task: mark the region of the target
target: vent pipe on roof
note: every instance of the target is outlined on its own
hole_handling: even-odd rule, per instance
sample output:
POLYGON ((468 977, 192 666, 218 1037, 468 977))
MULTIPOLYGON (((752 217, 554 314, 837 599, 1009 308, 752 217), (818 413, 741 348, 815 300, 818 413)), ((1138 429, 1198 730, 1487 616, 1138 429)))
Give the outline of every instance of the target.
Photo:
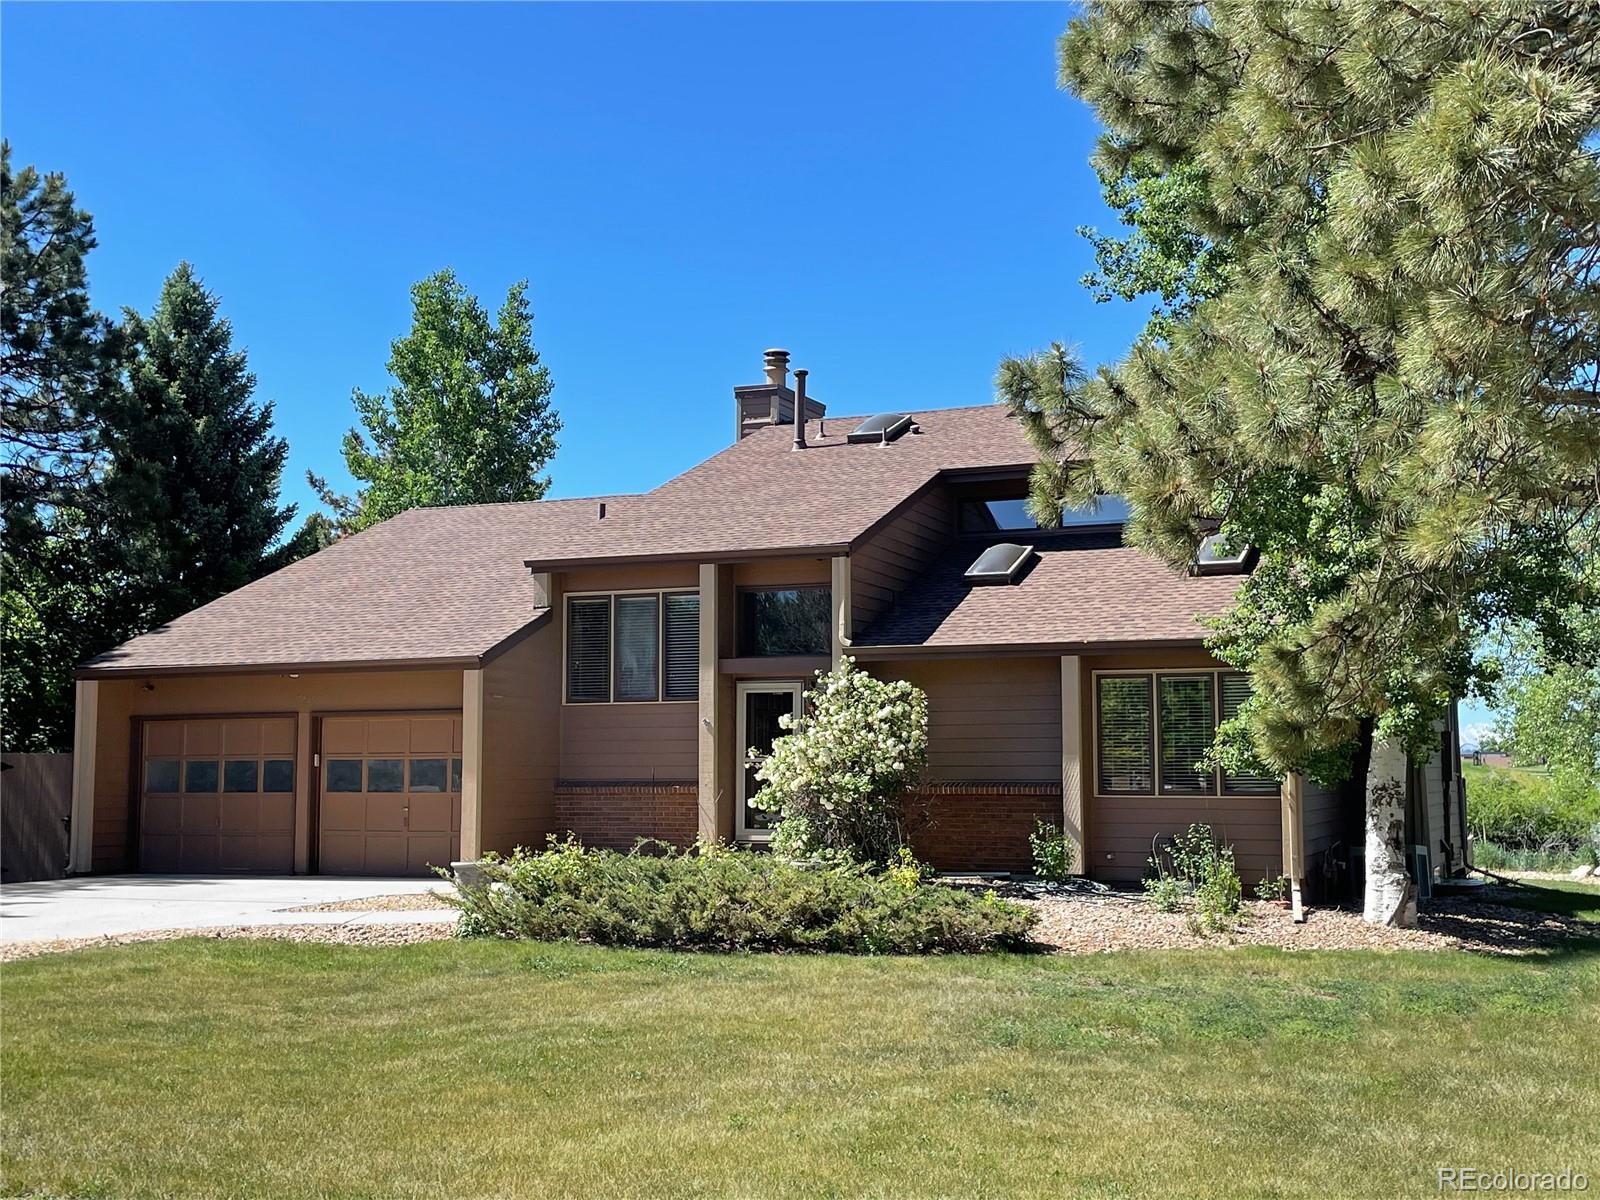
POLYGON ((779 387, 786 387, 790 354, 786 349, 773 348, 764 351, 764 371, 767 384, 779 387))
POLYGON ((605 502, 600 502, 598 505, 598 519, 605 520, 607 508, 605 502))
POLYGON ((798 369, 794 371, 795 383, 794 420, 795 430, 793 450, 804 450, 806 446, 805 428, 806 424, 806 381, 808 374, 807 369, 798 369))

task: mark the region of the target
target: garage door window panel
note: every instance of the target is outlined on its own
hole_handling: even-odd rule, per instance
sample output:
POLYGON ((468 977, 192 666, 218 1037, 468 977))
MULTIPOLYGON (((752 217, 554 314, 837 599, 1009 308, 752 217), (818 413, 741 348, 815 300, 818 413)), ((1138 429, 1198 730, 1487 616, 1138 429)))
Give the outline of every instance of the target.
POLYGON ((153 793, 173 794, 179 792, 180 762, 176 759, 152 759, 146 763, 146 790, 153 793))
POLYGON ((369 759, 367 766, 367 792, 372 793, 398 793, 404 791, 404 759, 369 759))
POLYGON ((219 773, 219 765, 216 761, 202 760, 190 760, 185 763, 184 774, 184 792, 189 793, 214 793, 218 791, 219 773))
POLYGON ((223 790, 228 793, 254 793, 258 791, 258 762, 252 758, 248 760, 231 760, 224 763, 223 778, 223 790))
POLYGON ((331 793, 358 793, 362 791, 362 760, 329 760, 327 771, 326 789, 331 793))
POLYGON ((292 793, 294 789, 294 762, 289 759, 271 759, 263 763, 263 793, 292 793))
POLYGON ((443 758, 437 759, 412 759, 409 764, 409 791, 416 793, 441 793, 445 792, 446 776, 446 763, 443 758))

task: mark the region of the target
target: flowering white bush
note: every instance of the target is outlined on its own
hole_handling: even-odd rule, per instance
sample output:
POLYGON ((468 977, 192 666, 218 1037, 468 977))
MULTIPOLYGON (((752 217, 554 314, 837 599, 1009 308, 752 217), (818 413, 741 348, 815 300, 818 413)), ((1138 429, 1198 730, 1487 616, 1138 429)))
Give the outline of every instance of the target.
POLYGON ((780 717, 780 725, 789 732, 775 740, 772 752, 756 772, 763 787, 751 803, 781 816, 774 837, 775 849, 797 858, 842 854, 867 862, 887 863, 905 842, 903 803, 906 791, 917 782, 927 759, 927 703, 925 694, 909 682, 880 680, 856 668, 853 659, 845 658, 832 672, 819 673, 802 718, 780 717))

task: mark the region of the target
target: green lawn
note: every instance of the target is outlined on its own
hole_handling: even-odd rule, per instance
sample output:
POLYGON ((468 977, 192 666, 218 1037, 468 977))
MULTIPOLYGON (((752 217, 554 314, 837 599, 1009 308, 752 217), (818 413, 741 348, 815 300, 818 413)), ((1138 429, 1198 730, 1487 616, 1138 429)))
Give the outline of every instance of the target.
POLYGON ((11 964, 2 969, 4 1194, 124 1197, 689 1196, 1435 1196, 1435 1166, 1600 1169, 1600 946, 1530 961, 1454 953, 1392 955, 1241 950, 1057 958, 855 959, 836 957, 714 957, 506 943, 443 943, 382 949, 194 940, 96 950, 11 964))

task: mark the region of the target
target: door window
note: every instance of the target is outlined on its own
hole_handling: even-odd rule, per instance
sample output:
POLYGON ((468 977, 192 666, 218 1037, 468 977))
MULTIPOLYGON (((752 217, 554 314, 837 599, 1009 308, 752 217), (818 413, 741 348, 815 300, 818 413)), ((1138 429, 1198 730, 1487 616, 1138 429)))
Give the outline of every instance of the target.
POLYGON ((753 806, 749 801, 760 792, 762 784, 756 777, 757 766, 749 764, 752 750, 759 760, 769 755, 775 739, 786 734, 778 719, 784 715, 798 716, 802 710, 803 685, 798 682, 740 684, 739 741, 742 762, 739 785, 738 837, 748 840, 766 840, 777 815, 753 806))

